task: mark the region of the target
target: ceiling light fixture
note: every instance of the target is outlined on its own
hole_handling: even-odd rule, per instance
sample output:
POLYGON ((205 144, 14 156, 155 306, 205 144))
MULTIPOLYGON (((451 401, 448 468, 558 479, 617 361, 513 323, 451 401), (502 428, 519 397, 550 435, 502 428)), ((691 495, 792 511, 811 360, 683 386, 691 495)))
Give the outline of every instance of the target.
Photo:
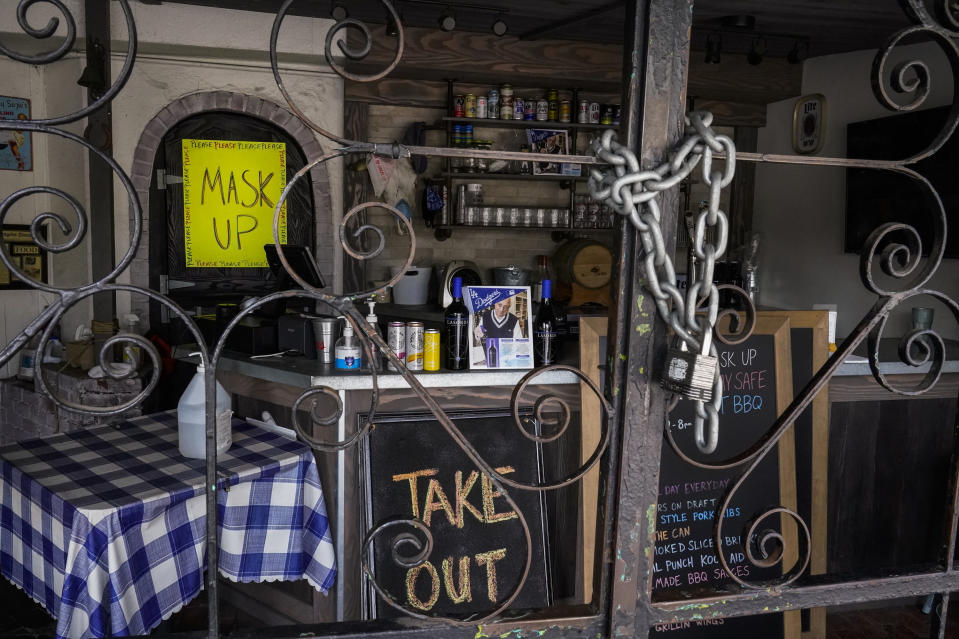
POLYGON ((721 57, 722 39, 720 34, 716 33, 712 33, 707 36, 706 45, 706 50, 704 62, 708 64, 719 64, 721 57))
POLYGON ((761 64, 764 55, 766 51, 766 44, 765 39, 761 36, 757 36, 753 41, 749 52, 747 55, 747 62, 751 65, 755 66, 761 64))
POLYGON ((492 32, 497 36, 502 36, 506 34, 508 29, 507 25, 503 19, 502 14, 498 14, 496 20, 492 23, 491 28, 492 32))
POLYGON ((332 3, 330 11, 330 17, 337 22, 340 22, 348 18, 349 14, 344 1, 337 0, 332 3))
POLYGON ((449 32, 454 30, 456 26, 456 21, 455 16, 448 5, 441 13, 438 21, 440 28, 444 31, 449 32))
POLYGON ((808 46, 808 42, 800 41, 797 40, 792 48, 787 55, 787 60, 789 64, 798 64, 804 61, 808 56, 809 49, 808 46))

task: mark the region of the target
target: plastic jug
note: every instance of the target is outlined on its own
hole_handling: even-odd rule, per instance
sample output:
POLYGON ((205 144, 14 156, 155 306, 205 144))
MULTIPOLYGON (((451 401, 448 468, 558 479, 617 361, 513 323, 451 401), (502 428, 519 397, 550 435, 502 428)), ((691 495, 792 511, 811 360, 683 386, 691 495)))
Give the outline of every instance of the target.
MULTIPOLYGON (((181 396, 177 407, 179 450, 182 455, 189 458, 201 459, 205 458, 206 411, 205 394, 205 368, 201 360, 196 373, 181 396)), ((217 455, 225 453, 232 445, 231 408, 231 398, 219 382, 216 382, 216 429, 217 455)), ((200 355, 200 353, 194 353, 190 355, 200 355)))

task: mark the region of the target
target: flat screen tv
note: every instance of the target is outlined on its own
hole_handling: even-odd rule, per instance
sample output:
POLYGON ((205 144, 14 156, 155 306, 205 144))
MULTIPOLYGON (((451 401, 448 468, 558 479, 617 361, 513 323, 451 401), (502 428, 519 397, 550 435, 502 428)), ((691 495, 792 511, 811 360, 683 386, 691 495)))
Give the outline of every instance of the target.
MULTIPOLYGON (((928 195, 928 189, 909 177, 886 170, 848 168, 846 175, 846 206, 844 251, 854 253, 861 251, 869 234, 884 222, 910 223, 920 234, 924 254, 928 256, 933 240, 933 219, 938 213, 928 195)), ((948 107, 943 107, 847 124, 847 154, 848 158, 890 160, 906 158, 925 149, 942 129, 948 114, 948 107)), ((940 150, 912 167, 931 182, 941 198, 946 211, 948 230, 945 257, 959 258, 959 135, 954 134, 940 150)), ((902 241, 902 237, 889 236, 890 241, 902 241)))

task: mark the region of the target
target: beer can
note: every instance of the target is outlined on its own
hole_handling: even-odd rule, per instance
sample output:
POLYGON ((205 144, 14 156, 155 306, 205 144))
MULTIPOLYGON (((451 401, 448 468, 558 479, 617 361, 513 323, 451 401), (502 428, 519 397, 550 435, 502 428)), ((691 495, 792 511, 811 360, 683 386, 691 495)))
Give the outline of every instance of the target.
POLYGON ((549 102, 545 99, 540 99, 536 101, 535 112, 535 119, 538 121, 546 121, 551 118, 549 118, 549 102))
MULTIPOLYGON (((391 321, 388 326, 388 345, 395 356, 401 361, 405 361, 406 355, 406 327, 404 323, 399 321, 391 321)), ((388 365, 389 370, 394 371, 400 370, 390 362, 388 365)))
POLYGON ((454 147, 459 147, 463 146, 463 125, 459 124, 453 124, 453 133, 452 142, 454 147))
POLYGON ((599 103, 595 102, 591 102, 589 105, 589 123, 596 124, 600 124, 601 114, 601 107, 599 103))
POLYGON ((517 96, 513 98, 513 112, 512 119, 517 120, 523 120, 525 111, 524 102, 523 98, 517 96))
POLYGON ((524 108, 523 119, 527 121, 535 121, 537 113, 537 101, 532 99, 528 98, 524 100, 524 108))
POLYGON ((472 124, 463 125, 463 131, 462 142, 463 146, 467 147, 471 147, 473 143, 474 139, 473 132, 474 134, 474 128, 472 124))
POLYGON ((440 368, 440 331, 437 329, 426 329, 424 335, 424 347, 423 368, 427 371, 438 371, 440 368))
POLYGON ((562 122, 567 123, 571 122, 571 102, 568 100, 561 100, 559 108, 559 121, 562 122))
POLYGON ((559 97, 558 90, 554 89, 550 89, 547 94, 548 106, 548 119, 551 121, 556 121, 559 116, 559 97))
POLYGON ((620 104, 613 104, 613 113, 612 124, 618 126, 619 126, 621 118, 622 112, 622 108, 620 104))
POLYGON ((472 118, 476 118, 477 99, 475 94, 470 93, 465 95, 464 104, 465 117, 472 118))
POLYGON ((406 361, 407 369, 413 371, 419 371, 423 370, 424 362, 424 324, 421 322, 408 322, 406 325, 406 361))
POLYGON ((589 102, 586 100, 581 100, 579 103, 578 114, 577 119, 578 123, 584 124, 589 123, 589 102))
POLYGON ((500 98, 498 90, 492 88, 489 93, 487 104, 487 117, 490 119, 498 119, 500 116, 500 98))
POLYGON ((487 96, 477 96, 476 101, 476 117, 482 119, 487 119, 487 96))
POLYGON ((614 105, 610 104, 605 104, 601 106, 600 124, 609 125, 613 124, 613 117, 614 105))
POLYGON ((459 94, 454 96, 453 101, 453 117, 465 117, 465 95, 459 94))

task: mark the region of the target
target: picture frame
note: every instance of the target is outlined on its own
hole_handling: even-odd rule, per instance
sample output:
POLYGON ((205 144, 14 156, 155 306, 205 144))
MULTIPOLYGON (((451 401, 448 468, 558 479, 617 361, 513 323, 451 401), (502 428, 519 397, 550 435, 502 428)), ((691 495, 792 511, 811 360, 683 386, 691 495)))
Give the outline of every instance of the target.
POLYGON ((529 369, 534 367, 532 338, 532 315, 530 286, 466 286, 464 290, 464 297, 469 313, 470 339, 469 358, 471 370, 529 369))
MULTIPOLYGON (((15 130, 0 131, 0 170, 33 171, 32 133, 15 130)), ((29 99, 11 96, 0 96, 0 120, 31 120, 31 103, 29 99)))
MULTIPOLYGON (((552 129, 538 129, 532 128, 526 130, 527 140, 532 153, 568 154, 569 146, 568 132, 564 130, 552 129)), ((533 175, 565 175, 563 166, 576 166, 576 175, 579 175, 579 165, 566 165, 556 162, 533 162, 533 175)))

